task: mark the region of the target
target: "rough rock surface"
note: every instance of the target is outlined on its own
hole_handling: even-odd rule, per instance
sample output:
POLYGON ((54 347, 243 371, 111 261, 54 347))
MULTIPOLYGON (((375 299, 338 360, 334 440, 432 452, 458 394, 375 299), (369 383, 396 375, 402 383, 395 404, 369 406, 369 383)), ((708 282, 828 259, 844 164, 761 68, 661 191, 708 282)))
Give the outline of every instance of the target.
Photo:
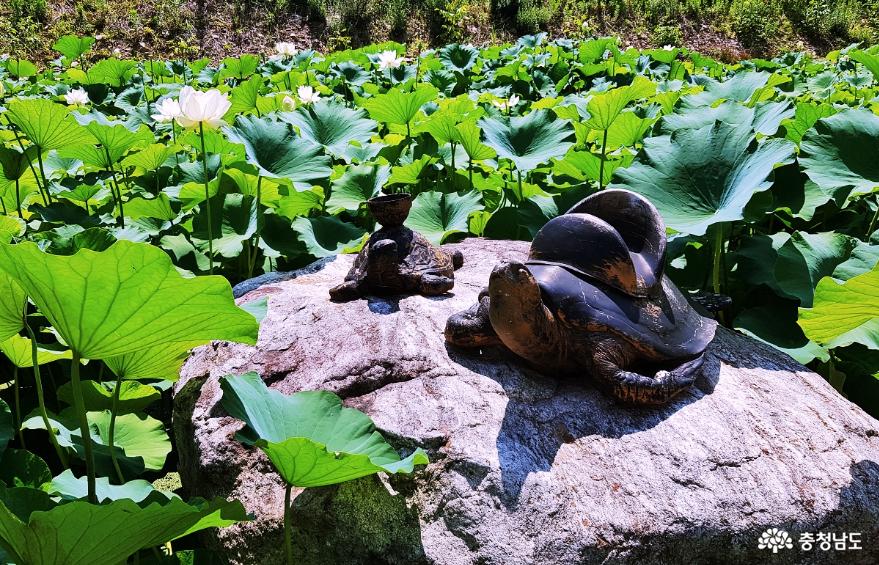
POLYGON ((187 363, 175 392, 175 426, 183 482, 193 495, 238 497, 255 516, 254 521, 213 534, 209 541, 234 563, 282 563, 281 523, 283 490, 262 453, 236 443, 231 436, 242 425, 222 412, 218 376, 257 370, 273 387, 285 393, 322 388, 337 392, 347 403, 369 413, 390 442, 404 454, 421 445, 433 462, 412 476, 370 477, 339 486, 300 492, 294 501, 296 563, 564 564, 610 562, 749 562, 769 560, 774 563, 876 562, 879 546, 879 423, 833 390, 823 379, 779 352, 722 329, 710 347, 704 373, 693 388, 664 409, 648 409, 617 406, 589 385, 588 377, 566 381, 539 374, 498 349, 475 353, 447 349, 441 333, 448 315, 472 304, 494 265, 503 258, 523 258, 527 244, 473 239, 456 246, 467 257, 452 295, 432 298, 370 299, 341 304, 329 303, 326 291, 345 276, 354 256, 325 260, 288 277, 273 277, 263 286, 253 285, 240 301, 269 296, 269 312, 262 325, 258 347, 217 345, 200 348, 187 363), (861 532, 862 551, 802 551, 796 542, 802 532, 861 532), (770 526, 791 532, 795 547, 774 554, 757 548, 759 535, 770 526))

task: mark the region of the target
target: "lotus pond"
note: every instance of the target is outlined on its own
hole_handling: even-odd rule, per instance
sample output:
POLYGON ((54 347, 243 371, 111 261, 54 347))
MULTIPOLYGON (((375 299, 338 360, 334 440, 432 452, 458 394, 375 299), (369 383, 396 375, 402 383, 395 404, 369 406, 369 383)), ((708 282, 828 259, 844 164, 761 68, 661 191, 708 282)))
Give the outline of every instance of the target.
MULTIPOLYGON (((89 53, 94 39, 67 36, 54 45, 59 57, 43 69, 26 60, 0 58, 0 490, 0 563, 189 563, 202 551, 191 533, 248 519, 238 501, 185 499, 174 493, 176 460, 169 430, 169 391, 189 350, 216 339, 255 344, 265 302, 236 307, 229 285, 266 272, 299 268, 319 258, 357 251, 375 226, 364 203, 380 193, 408 192, 415 198, 407 224, 438 245, 474 236, 529 240, 543 224, 589 194, 610 186, 642 193, 658 207, 669 230, 668 274, 684 290, 729 295, 732 304, 719 314, 723 324, 777 347, 825 376, 839 391, 876 416, 879 410, 879 48, 850 47, 817 60, 801 53, 728 65, 683 49, 624 50, 614 38, 550 41, 541 34, 487 49, 457 44, 415 54, 394 43, 325 55, 280 43, 277 56, 188 61, 95 60, 89 53)), ((387 444, 364 414, 342 406, 334 395, 312 391, 284 398, 252 374, 225 378, 224 408, 246 424, 238 439, 264 451, 289 489, 327 485, 378 472, 409 473, 428 461, 420 450, 403 457, 387 444)))

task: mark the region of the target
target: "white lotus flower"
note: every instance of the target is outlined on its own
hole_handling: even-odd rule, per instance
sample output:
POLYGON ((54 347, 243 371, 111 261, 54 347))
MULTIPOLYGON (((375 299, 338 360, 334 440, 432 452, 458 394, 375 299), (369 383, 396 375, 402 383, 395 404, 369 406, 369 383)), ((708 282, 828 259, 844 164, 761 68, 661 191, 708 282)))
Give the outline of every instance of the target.
POLYGON ((121 51, 119 48, 115 48, 112 50, 112 54, 117 57, 120 56, 121 56, 121 51))
POLYGON ((89 97, 86 91, 81 88, 76 88, 78 89, 71 90, 64 96, 67 104, 72 105, 85 105, 89 103, 89 97))
POLYGON ((662 48, 663 50, 670 51, 674 49, 675 48, 674 46, 670 44, 665 44, 667 45, 663 45, 662 48))
POLYGON ((282 101, 281 106, 284 111, 294 111, 296 104, 295 99, 288 95, 284 97, 282 101))
POLYGON ((226 95, 218 90, 212 89, 206 92, 197 91, 188 86, 181 89, 179 97, 180 115, 176 117, 177 123, 186 128, 200 126, 215 129, 224 125, 223 117, 229 109, 231 104, 226 95))
POLYGON ((492 104, 497 108, 502 111, 506 111, 511 109, 518 104, 520 100, 519 96, 514 94, 507 100, 492 100, 492 104))
POLYGON ((72 67, 74 67, 74 68, 79 66, 79 62, 75 60, 70 63, 71 68, 72 67))
POLYGON ((397 68, 401 66, 405 60, 403 57, 398 57, 396 51, 384 51, 378 54, 378 60, 379 68, 382 70, 393 68, 397 68))
POLYGON ((274 47, 276 52, 280 55, 284 57, 289 57, 295 55, 296 51, 296 45, 292 42, 277 42, 274 47))
POLYGON ((313 103, 318 101, 321 95, 310 86, 299 86, 297 90, 297 95, 300 100, 303 104, 313 103))
POLYGON ((166 98, 159 102, 155 106, 157 113, 152 115, 152 118, 159 123, 168 123, 182 116, 182 112, 181 107, 179 102, 172 98, 166 98))

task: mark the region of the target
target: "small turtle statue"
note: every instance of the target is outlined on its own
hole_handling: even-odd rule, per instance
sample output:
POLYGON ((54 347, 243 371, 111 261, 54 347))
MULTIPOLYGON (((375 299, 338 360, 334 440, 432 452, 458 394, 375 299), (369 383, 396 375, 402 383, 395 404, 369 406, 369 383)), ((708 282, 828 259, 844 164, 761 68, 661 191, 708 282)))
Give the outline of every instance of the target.
POLYGON ((454 270, 463 266, 463 256, 460 251, 448 253, 433 245, 422 235, 403 225, 411 209, 412 201, 410 194, 392 194, 372 198, 366 204, 376 220, 383 227, 372 234, 357 257, 344 282, 330 289, 330 298, 335 301, 348 301, 370 294, 386 295, 393 294, 404 294, 441 295, 454 287, 454 270))
POLYGON ((655 207, 640 195, 624 190, 604 190, 579 202, 565 214, 551 220, 535 235, 526 263, 505 262, 495 267, 476 305, 449 318, 445 332, 447 343, 465 348, 502 345, 544 371, 580 375, 588 373, 602 390, 625 404, 662 405, 694 382, 701 370, 704 351, 715 334, 716 322, 698 314, 663 272, 666 247, 665 225, 655 207))

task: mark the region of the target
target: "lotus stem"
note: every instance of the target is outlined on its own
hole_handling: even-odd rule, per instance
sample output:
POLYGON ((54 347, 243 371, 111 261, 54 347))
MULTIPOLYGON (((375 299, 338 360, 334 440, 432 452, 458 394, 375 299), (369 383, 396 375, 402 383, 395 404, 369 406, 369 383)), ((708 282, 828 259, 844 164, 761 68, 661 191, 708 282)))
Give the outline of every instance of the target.
POLYGON ((78 417, 81 435, 84 446, 86 468, 88 489, 88 501, 93 504, 97 504, 96 489, 96 478, 93 452, 90 432, 80 378, 80 362, 81 358, 78 352, 73 351, 71 366, 71 387, 74 404, 74 409, 78 417))
POLYGON ((20 444, 22 449, 26 449, 26 445, 21 427, 20 389, 19 373, 19 369, 17 365, 14 365, 13 369, 14 391, 14 396, 15 424, 19 439, 20 444))
MULTIPOLYGON (((48 206, 49 202, 44 192, 42 184, 40 182, 39 178, 31 160, 28 158, 28 166, 34 176, 39 191, 45 205, 48 206)), ((7 115, 6 117, 8 126, 13 133, 20 148, 25 155, 26 150, 17 130, 11 120, 7 115)), ((45 192, 49 192, 47 188, 45 192)))
MULTIPOLYGON (((107 159, 108 167, 113 179, 113 184, 115 184, 115 189, 114 198, 116 201, 119 212, 119 217, 120 225, 123 229, 125 227, 124 216, 124 211, 121 191, 115 170, 112 164, 112 160, 109 151, 106 147, 105 152, 107 159)), ((112 186, 111 191, 112 193, 112 186)))
POLYGON ((719 294, 721 293, 721 267, 723 259, 723 232, 724 234, 723 224, 717 224, 715 228, 713 248, 712 288, 714 293, 719 294))
POLYGON ((870 237, 873 232, 876 223, 879 218, 879 197, 877 197, 876 202, 877 208, 871 219, 870 223, 869 223, 867 232, 865 235, 865 239, 869 240, 870 237))
POLYGON ((291 526, 290 505, 291 507, 291 495, 292 485, 287 484, 285 490, 284 513, 284 534, 286 554, 286 561, 287 565, 293 565, 293 560, 292 535, 291 526))
POLYGON ((51 193, 50 193, 48 181, 46 176, 42 156, 42 150, 38 147, 37 157, 38 161, 39 170, 42 181, 45 191, 45 197, 48 201, 48 203, 52 203, 51 193))
POLYGON ((608 129, 604 129, 603 134, 601 152, 601 157, 599 169, 599 190, 602 190, 604 186, 604 172, 606 153, 606 148, 608 133, 608 129))
POLYGON ((15 181, 15 187, 16 205, 17 213, 20 219, 24 219, 23 218, 21 207, 20 184, 20 179, 17 178, 15 181))
POLYGON ((201 145, 205 195, 205 202, 207 218, 208 245, 209 247, 209 274, 213 275, 214 264, 212 218, 212 213, 210 203, 207 157, 204 136, 203 123, 199 122, 199 130, 201 145))
POLYGON ((49 419, 46 407, 42 383, 40 367, 38 361, 38 353, 36 337, 34 333, 25 320, 25 328, 31 342, 33 370, 38 402, 38 410, 48 433, 50 441, 56 453, 64 468, 68 470, 69 466, 66 454, 61 448, 57 441, 54 430, 49 419))
POLYGON ((252 255, 249 259, 248 265, 249 269, 249 277, 252 277, 256 264, 259 247, 261 232, 262 221, 261 200, 261 189, 262 177, 260 174, 257 179, 256 196, 256 200, 255 204, 257 208, 255 244, 253 250, 252 255))
POLYGON ((118 412, 118 406, 120 397, 121 385, 123 380, 120 375, 117 379, 113 394, 111 410, 111 416, 108 433, 108 446, 112 463, 120 484, 125 484, 125 479, 118 462, 115 452, 115 431, 116 419, 118 412))
POLYGON ((521 170, 517 170, 518 192, 519 206, 522 202, 524 198, 523 196, 522 175, 521 170))

